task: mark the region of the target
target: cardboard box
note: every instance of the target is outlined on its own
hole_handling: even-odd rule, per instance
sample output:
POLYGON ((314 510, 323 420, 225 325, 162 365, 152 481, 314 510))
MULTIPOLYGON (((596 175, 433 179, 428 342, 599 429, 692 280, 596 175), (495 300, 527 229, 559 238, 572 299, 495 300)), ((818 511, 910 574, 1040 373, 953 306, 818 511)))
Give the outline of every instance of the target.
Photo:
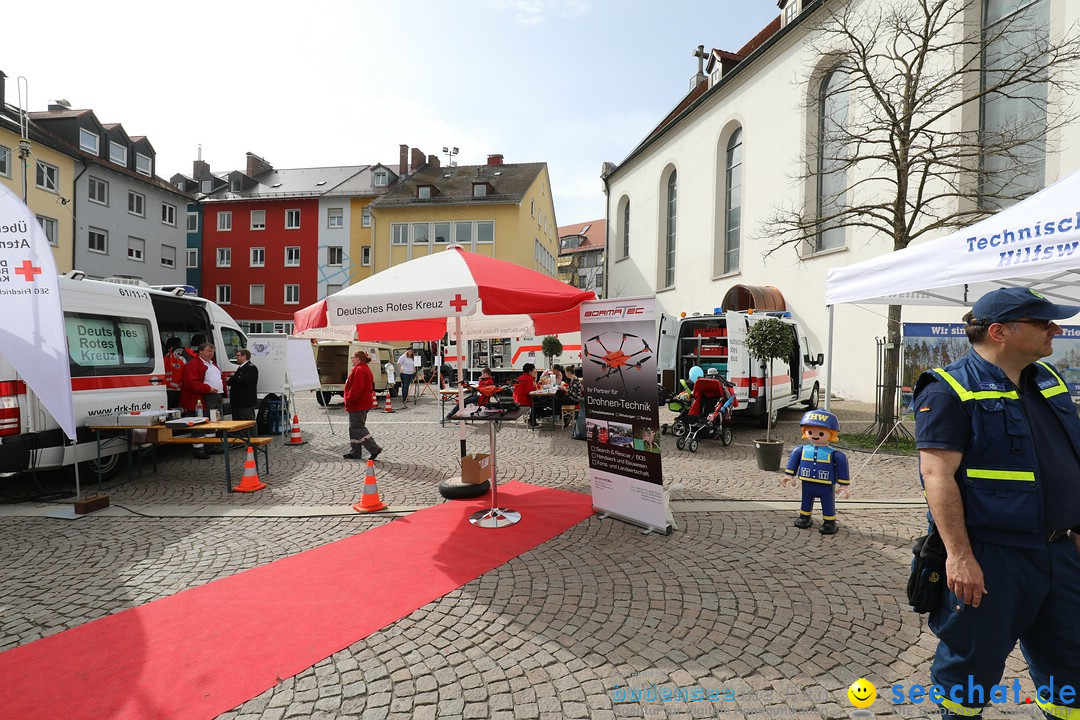
POLYGON ((152 443, 158 443, 170 440, 172 437, 172 430, 168 428, 151 428, 146 431, 146 435, 145 442, 152 443))
POLYGON ((461 460, 461 474, 462 482, 468 484, 480 484, 490 479, 491 472, 490 467, 490 455, 485 453, 477 453, 464 456, 461 460))

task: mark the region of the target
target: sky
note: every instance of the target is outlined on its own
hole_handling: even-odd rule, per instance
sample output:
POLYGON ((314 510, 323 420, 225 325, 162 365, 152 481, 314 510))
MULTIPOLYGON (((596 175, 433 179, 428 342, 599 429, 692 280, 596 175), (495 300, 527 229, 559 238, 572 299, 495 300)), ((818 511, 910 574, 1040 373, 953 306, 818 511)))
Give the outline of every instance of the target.
POLYGON ((278 168, 376 164, 397 168, 400 143, 446 159, 442 147, 460 148, 454 159, 460 165, 485 164, 488 154, 503 153, 505 162, 547 162, 559 226, 604 218, 606 208, 599 174, 603 161, 620 163, 685 94, 697 67, 696 46, 735 51, 778 15, 776 0, 395 0, 238 1, 165 4, 116 0, 89 18, 84 2, 64 1, 21 5, 17 25, 8 25, 0 52, 0 68, 7 76, 7 103, 19 105, 19 76, 26 78, 23 106, 34 112, 63 97, 75 108, 92 108, 102 123, 120 122, 130 135, 146 135, 157 152, 157 174, 166 179, 178 172, 190 175, 199 149, 213 171, 244 170, 246 151, 256 153, 278 168))

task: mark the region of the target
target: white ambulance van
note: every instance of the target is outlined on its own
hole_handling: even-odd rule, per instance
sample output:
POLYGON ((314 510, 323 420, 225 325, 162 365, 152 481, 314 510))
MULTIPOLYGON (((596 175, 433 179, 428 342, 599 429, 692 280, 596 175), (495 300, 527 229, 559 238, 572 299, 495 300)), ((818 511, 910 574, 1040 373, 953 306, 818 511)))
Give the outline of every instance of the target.
MULTIPOLYGON (((365 351, 371 358, 369 364, 374 380, 374 389, 380 394, 386 391, 387 381, 384 366, 387 362, 393 361, 395 348, 389 345, 358 341, 320 341, 312 346, 321 388, 316 393, 317 402, 323 406, 327 405, 334 396, 344 396, 344 385, 352 366, 350 359, 353 353, 359 350, 365 351)), ((396 388, 392 388, 392 396, 397 397, 396 388)))
MULTIPOLYGON (((66 331, 77 436, 76 446, 67 446, 63 431, 0 352, 0 477, 29 471, 56 468, 80 462, 85 472, 97 473, 95 433, 87 429, 113 414, 165 409, 167 393, 162 350, 167 339, 176 336, 186 348, 201 335, 217 347, 216 361, 226 378, 237 368, 233 360, 236 350, 246 346, 247 339, 235 321, 218 304, 186 293, 182 288, 167 292, 140 285, 88 280, 77 270, 58 278, 66 331)), ((111 440, 102 450, 102 473, 109 476, 122 464, 127 440, 111 440)))
MULTIPOLYGON (((519 336, 465 341, 466 353, 463 362, 469 380, 477 380, 483 367, 489 368, 497 382, 512 380, 521 374, 524 364, 532 362, 537 369, 545 369, 547 361, 542 352, 543 337, 519 336)), ((551 359, 553 364, 581 366, 581 337, 579 332, 556 334, 563 346, 562 354, 551 359)), ((457 347, 451 336, 448 347, 446 360, 456 371, 457 365, 457 347)))
POLYGON ((813 351, 808 333, 788 312, 764 311, 729 311, 708 315, 695 315, 680 317, 662 315, 660 321, 657 356, 660 384, 674 392, 679 379, 688 379, 690 368, 697 366, 707 372, 709 368, 716 368, 720 376, 735 384, 735 392, 739 402, 736 411, 757 417, 762 427, 766 425, 766 401, 764 389, 767 370, 765 363, 750 357, 745 345, 746 333, 751 325, 767 317, 778 317, 790 328, 795 340, 795 349, 789 359, 773 361, 771 420, 775 424, 778 410, 786 407, 799 406, 809 409, 818 407, 821 390, 820 368, 824 361, 824 355, 813 351))

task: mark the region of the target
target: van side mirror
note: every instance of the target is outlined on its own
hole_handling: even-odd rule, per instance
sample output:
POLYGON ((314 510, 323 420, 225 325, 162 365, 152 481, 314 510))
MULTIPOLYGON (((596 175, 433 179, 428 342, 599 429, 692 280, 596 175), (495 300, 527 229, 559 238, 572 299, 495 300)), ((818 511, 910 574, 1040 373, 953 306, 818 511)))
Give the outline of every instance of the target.
POLYGON ((824 361, 824 357, 823 353, 819 353, 815 359, 813 358, 808 354, 804 354, 804 362, 811 366, 818 366, 823 365, 824 361))

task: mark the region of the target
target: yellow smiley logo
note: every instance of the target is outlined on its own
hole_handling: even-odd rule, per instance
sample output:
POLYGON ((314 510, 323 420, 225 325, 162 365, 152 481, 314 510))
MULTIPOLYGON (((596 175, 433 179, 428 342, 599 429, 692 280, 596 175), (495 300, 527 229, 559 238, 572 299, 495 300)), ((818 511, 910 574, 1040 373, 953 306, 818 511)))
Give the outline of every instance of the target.
POLYGON ((848 697, 853 706, 857 708, 866 708, 873 704, 876 698, 876 689, 874 685, 864 678, 860 678, 851 685, 848 689, 848 697))

